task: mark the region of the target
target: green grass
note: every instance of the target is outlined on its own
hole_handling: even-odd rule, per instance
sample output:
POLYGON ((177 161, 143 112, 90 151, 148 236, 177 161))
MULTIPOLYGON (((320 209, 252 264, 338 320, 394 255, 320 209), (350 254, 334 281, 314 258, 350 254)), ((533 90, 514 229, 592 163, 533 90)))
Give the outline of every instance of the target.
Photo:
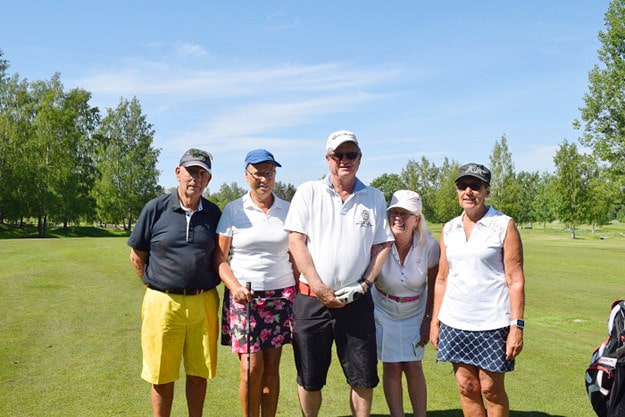
MULTIPOLYGON (((0 292, 2 311, 0 318, 0 416, 151 416, 148 384, 140 379, 141 357, 140 344, 140 311, 143 289, 129 262, 125 237, 83 238, 54 239, 0 239, 0 292)), ((569 232, 560 227, 521 229, 524 243, 527 303, 526 312, 525 348, 517 363, 517 370, 506 376, 513 417, 593 416, 584 388, 584 372, 592 350, 605 336, 609 305, 614 299, 625 296, 623 289, 625 274, 623 225, 609 225, 593 234, 587 229, 579 229, 578 239, 572 240, 569 232)), ((220 347, 217 378, 209 382, 205 416, 239 416, 238 391, 238 361, 228 348, 220 347)), ((449 363, 435 363, 435 353, 430 347, 423 362, 428 383, 429 415, 436 417, 461 416, 458 397, 449 363)), ((322 416, 347 416, 349 390, 336 360, 332 366, 328 385, 323 392, 322 416)), ((279 416, 299 416, 291 346, 284 348, 279 416)), ((186 416, 182 378, 177 385, 173 416, 186 416)), ((381 385, 374 392, 373 415, 388 416, 381 385)), ((74 230, 76 236, 90 235, 82 230, 74 230)), ((437 237, 438 225, 432 227, 437 237)))

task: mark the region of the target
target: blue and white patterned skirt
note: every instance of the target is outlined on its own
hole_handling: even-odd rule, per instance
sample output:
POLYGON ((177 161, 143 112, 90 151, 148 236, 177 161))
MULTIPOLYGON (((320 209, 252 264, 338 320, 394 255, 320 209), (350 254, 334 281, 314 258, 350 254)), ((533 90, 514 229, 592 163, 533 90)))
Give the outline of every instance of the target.
POLYGON ((509 327, 486 331, 468 331, 456 329, 441 323, 437 360, 455 363, 461 363, 476 366, 488 371, 502 373, 514 370, 514 360, 506 360, 506 342, 509 331, 509 327))

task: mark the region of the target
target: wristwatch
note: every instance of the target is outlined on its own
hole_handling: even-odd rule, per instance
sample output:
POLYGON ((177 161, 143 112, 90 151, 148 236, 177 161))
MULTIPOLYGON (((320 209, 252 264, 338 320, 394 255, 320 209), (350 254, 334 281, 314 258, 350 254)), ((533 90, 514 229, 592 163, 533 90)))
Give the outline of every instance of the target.
POLYGON ((362 278, 357 282, 362 283, 364 282, 367 288, 367 290, 371 290, 371 288, 373 284, 373 282, 364 278, 362 278))
POLYGON ((510 326, 515 326, 521 329, 525 328, 524 327, 525 322, 524 319, 515 319, 510 321, 510 326))

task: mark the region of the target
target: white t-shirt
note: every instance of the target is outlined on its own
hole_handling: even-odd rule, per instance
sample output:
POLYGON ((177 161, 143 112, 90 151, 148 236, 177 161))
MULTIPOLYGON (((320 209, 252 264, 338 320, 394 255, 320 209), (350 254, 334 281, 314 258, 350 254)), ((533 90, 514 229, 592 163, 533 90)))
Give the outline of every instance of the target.
POLYGON ((447 325, 461 330, 474 331, 492 330, 509 326, 510 318, 510 306, 509 291, 505 275, 503 259, 503 244, 511 218, 490 207, 487 212, 475 225, 467 241, 462 223, 463 214, 445 224, 443 232, 449 271, 445 292, 439 314, 440 321, 447 325))
POLYGON ((230 266, 235 276, 242 285, 250 281, 254 290, 267 290, 285 288, 295 284, 292 267, 289 260, 288 245, 288 234, 284 229, 284 223, 289 207, 289 203, 274 196, 274 202, 270 209, 265 213, 255 205, 248 193, 240 198, 229 203, 225 206, 217 228, 217 233, 232 238, 230 251, 231 257, 230 266))
MULTIPOLYGON (((371 249, 373 245, 394 240, 386 216, 386 204, 384 196, 379 190, 366 186, 357 179, 353 192, 344 203, 340 196, 333 188, 329 176, 322 180, 306 182, 299 186, 293 198, 285 224, 285 229, 307 235, 307 246, 317 271, 323 283, 335 290, 358 281, 364 273, 370 261, 371 249)), ((302 275, 300 279, 307 284, 306 278, 302 275)))
POLYGON ((433 237, 429 234, 425 237, 422 245, 419 245, 417 235, 413 233, 413 243, 404 261, 404 266, 401 265, 399 255, 395 244, 392 245, 391 252, 382 268, 381 272, 376 281, 376 286, 386 293, 400 297, 414 296, 426 293, 428 270, 439 263, 440 250, 439 245, 433 237))

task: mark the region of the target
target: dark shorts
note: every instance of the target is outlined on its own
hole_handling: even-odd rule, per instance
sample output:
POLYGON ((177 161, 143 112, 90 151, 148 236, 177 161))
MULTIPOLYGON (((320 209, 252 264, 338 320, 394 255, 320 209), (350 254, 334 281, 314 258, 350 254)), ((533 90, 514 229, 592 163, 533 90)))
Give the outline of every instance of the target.
POLYGON ((459 363, 473 365, 488 371, 502 373, 514 370, 514 360, 506 360, 506 342, 509 331, 509 327, 486 331, 468 331, 456 329, 441 323, 439 339, 439 347, 437 356, 437 360, 455 363, 459 363))
MULTIPOLYGON (((250 313, 250 352, 254 353, 269 348, 278 348, 292 341, 292 305, 295 293, 295 286, 282 289, 259 291, 254 291, 250 313)), ((226 289, 224 293, 224 301, 222 311, 222 345, 231 345, 233 353, 248 353, 247 342, 248 325, 247 318, 247 305, 238 303, 232 299, 230 292, 226 289)))
POLYGON ((293 344, 297 374, 297 383, 308 391, 319 391, 326 383, 326 379, 332 357, 332 343, 336 343, 337 354, 348 384, 353 387, 373 388, 378 385, 375 326, 373 312, 373 303, 369 292, 343 308, 335 309, 327 308, 314 297, 297 294, 294 303, 294 333, 293 344))

